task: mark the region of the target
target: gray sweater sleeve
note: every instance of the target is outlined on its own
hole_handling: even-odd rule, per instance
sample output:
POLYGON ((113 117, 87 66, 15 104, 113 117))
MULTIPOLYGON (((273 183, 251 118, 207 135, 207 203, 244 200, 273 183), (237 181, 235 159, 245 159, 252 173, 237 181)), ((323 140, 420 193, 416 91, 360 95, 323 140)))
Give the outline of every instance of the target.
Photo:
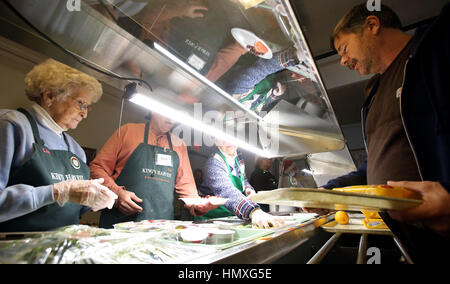
POLYGON ((235 213, 240 219, 249 220, 249 215, 254 209, 259 208, 259 205, 252 202, 243 194, 239 190, 235 188, 229 177, 229 174, 225 164, 212 156, 208 160, 205 166, 205 184, 213 195, 229 199, 224 206, 229 210, 235 213))
POLYGON ((14 113, 3 113, 0 113, 0 223, 29 213, 54 202, 52 185, 37 187, 21 184, 7 186, 11 169, 19 167, 32 155, 32 144, 34 140, 30 127, 23 126, 28 124, 20 122, 27 118, 14 113), (16 119, 17 123, 13 122, 16 119), (8 119, 12 117, 15 119, 8 119))

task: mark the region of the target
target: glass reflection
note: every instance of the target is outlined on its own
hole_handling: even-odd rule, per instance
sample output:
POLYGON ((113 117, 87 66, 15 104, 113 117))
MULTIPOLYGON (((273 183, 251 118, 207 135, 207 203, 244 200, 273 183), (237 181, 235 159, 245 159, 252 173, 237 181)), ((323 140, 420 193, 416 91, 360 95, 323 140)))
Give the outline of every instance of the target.
MULTIPOLYGON (((333 124, 335 123, 319 86, 316 72, 302 49, 296 47, 296 42, 285 11, 279 0, 133 0, 92 0, 87 2, 105 17, 113 21, 140 40, 150 46, 156 42, 164 47, 177 57, 214 83, 247 108, 262 117, 275 107, 281 100, 295 106, 301 114, 327 120, 333 124)), ((189 90, 180 93, 184 101, 189 95, 194 103, 206 97, 198 84, 193 83, 189 90)), ((128 67, 136 75, 142 75, 138 62, 128 62, 128 67)))

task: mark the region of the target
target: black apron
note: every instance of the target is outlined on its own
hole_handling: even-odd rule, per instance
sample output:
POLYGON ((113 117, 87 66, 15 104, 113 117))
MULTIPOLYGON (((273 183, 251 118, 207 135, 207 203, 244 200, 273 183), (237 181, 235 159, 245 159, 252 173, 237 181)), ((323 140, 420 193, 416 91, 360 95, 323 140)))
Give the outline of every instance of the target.
MULTIPOLYGON (((11 171, 7 187, 18 184, 24 184, 36 187, 48 185, 68 180, 89 180, 90 174, 89 167, 77 156, 70 151, 60 150, 50 150, 44 145, 44 141, 40 137, 36 122, 32 116, 24 109, 19 109, 27 118, 31 126, 35 142, 33 145, 33 155, 24 165, 17 169, 11 171)), ((45 231, 52 230, 62 226, 78 224, 80 213, 82 206, 68 202, 62 207, 55 203, 43 207, 35 211, 17 218, 1 223, 0 224, 0 232, 14 232, 45 231)), ((68 146, 66 136, 64 138, 68 146)))
POLYGON ((144 209, 142 212, 127 216, 115 207, 110 210, 106 209, 102 210, 100 221, 100 227, 105 228, 111 228, 114 224, 131 221, 154 220, 170 220, 174 219, 174 210, 173 206, 174 196, 174 188, 179 162, 178 154, 173 149, 170 134, 166 134, 170 145, 170 149, 165 148, 148 144, 149 122, 147 122, 145 129, 144 142, 140 144, 132 154, 128 160, 120 174, 115 181, 117 185, 124 186, 127 191, 134 192, 143 202, 137 204, 144 209))

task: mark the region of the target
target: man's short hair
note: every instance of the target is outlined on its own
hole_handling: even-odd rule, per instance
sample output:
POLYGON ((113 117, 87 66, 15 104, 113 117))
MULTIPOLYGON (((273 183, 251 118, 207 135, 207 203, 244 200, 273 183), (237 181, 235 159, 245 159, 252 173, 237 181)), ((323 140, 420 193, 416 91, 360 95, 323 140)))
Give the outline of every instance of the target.
POLYGON ((380 20, 381 26, 387 28, 402 29, 402 24, 399 17, 392 9, 385 5, 381 5, 381 11, 373 10, 375 11, 369 11, 367 7, 367 3, 365 2, 354 7, 343 17, 341 19, 336 26, 330 38, 330 46, 335 51, 334 42, 337 36, 341 33, 360 33, 363 29, 365 25, 367 17, 371 16, 375 16, 380 20))

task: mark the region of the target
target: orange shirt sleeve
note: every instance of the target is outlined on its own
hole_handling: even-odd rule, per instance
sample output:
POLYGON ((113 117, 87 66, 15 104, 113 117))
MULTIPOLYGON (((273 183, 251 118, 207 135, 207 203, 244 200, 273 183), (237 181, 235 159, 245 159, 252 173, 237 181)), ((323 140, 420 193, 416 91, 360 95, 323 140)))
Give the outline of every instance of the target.
POLYGON ((247 50, 240 46, 238 42, 233 42, 233 43, 219 50, 209 70, 205 76, 208 79, 213 82, 217 81, 223 75, 239 60, 239 58, 247 52, 247 50))
POLYGON ((104 178, 104 185, 117 194, 123 187, 117 185, 115 181, 121 172, 132 153, 143 140, 145 124, 128 124, 120 127, 120 136, 119 138, 117 129, 107 141, 95 158, 90 164, 91 175, 91 179, 104 178))

